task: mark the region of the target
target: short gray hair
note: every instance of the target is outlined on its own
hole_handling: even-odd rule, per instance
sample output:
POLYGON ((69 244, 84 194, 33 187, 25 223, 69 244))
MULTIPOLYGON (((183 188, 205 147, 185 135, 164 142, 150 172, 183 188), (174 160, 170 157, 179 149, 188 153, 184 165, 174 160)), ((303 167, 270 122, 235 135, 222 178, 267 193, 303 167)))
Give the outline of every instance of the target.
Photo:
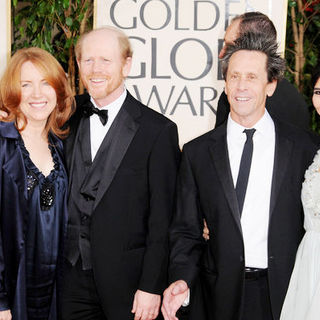
POLYGON ((225 80, 227 73, 230 59, 233 54, 240 50, 255 51, 263 53, 267 56, 266 70, 267 72, 268 82, 272 82, 274 80, 282 80, 285 68, 285 61, 278 52, 278 46, 276 42, 273 37, 269 37, 264 34, 260 33, 247 32, 237 39, 234 43, 227 46, 226 53, 222 61, 222 72, 225 80))

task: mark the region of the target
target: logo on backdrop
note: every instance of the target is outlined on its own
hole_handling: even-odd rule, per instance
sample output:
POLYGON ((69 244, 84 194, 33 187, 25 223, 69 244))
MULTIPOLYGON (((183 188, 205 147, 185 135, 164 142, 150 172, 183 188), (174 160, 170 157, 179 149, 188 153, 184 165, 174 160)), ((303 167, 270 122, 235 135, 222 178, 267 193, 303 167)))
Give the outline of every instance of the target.
MULTIPOLYGON (((129 91, 139 100, 150 107, 170 118, 178 124, 180 143, 181 144, 213 128, 214 124, 218 99, 224 87, 218 54, 223 44, 224 32, 230 21, 235 15, 248 11, 254 10, 264 12, 271 11, 274 0, 175 0, 96 0, 96 26, 113 25, 123 30, 130 38, 134 50, 132 70, 126 84, 129 91)), ((277 6, 281 7, 286 0, 277 0, 277 6)))

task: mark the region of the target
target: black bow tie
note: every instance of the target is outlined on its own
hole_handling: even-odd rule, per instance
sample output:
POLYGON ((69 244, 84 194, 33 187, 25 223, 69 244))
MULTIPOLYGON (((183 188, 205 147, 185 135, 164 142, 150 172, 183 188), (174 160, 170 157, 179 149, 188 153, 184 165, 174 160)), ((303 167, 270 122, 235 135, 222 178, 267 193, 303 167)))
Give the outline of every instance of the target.
POLYGON ((96 114, 99 116, 100 120, 103 125, 107 125, 106 124, 108 120, 108 110, 101 110, 93 106, 91 102, 89 102, 84 106, 83 113, 86 117, 90 117, 91 115, 96 114))

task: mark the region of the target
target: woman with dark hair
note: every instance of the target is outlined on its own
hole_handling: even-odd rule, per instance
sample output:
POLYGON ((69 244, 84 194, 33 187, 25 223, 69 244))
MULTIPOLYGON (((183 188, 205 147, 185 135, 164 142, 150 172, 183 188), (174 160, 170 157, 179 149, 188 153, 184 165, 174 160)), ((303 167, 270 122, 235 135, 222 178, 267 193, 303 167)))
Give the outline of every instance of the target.
MULTIPOLYGON (((294 269, 290 281, 281 315, 280 320, 315 320, 319 319, 320 311, 320 149, 305 174, 305 180, 303 184, 301 197, 304 209, 304 227, 306 231, 298 249, 294 269)), ((320 64, 315 70, 312 80, 313 93, 312 102, 319 115, 320 113, 320 64)))
POLYGON ((62 152, 62 144, 59 138, 67 134, 67 129, 61 129, 72 113, 73 105, 73 95, 68 83, 64 70, 53 56, 44 50, 37 48, 27 48, 17 51, 11 59, 0 83, 0 109, 7 113, 8 117, 0 123, 0 253, 0 320, 19 320, 48 319, 53 320, 57 318, 57 285, 59 266, 67 220, 66 202, 67 198, 67 175, 63 165, 62 152))
POLYGON ((315 69, 312 78, 312 82, 313 94, 312 101, 315 108, 318 114, 320 115, 320 63, 315 69))

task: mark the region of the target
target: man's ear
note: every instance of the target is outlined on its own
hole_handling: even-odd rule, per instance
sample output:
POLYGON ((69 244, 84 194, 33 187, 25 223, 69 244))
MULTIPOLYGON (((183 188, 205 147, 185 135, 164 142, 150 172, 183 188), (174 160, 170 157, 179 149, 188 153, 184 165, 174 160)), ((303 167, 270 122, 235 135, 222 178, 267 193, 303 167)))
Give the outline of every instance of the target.
POLYGON ((127 57, 125 60, 125 61, 122 68, 122 74, 124 78, 127 78, 130 72, 132 64, 132 59, 131 57, 127 57))
POLYGON ((270 97, 271 97, 276 89, 277 85, 277 81, 278 82, 275 78, 273 81, 268 83, 267 86, 267 96, 270 97))
POLYGON ((227 96, 227 88, 226 83, 225 81, 224 91, 227 96))

